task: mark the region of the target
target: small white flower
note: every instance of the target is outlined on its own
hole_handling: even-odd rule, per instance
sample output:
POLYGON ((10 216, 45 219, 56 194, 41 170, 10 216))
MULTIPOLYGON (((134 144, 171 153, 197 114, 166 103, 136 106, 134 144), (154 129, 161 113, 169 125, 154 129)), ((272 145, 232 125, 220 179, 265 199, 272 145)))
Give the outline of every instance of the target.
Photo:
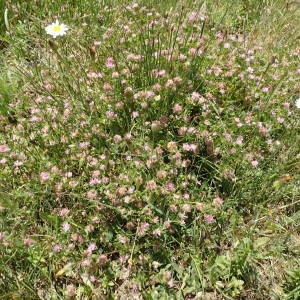
POLYGON ((297 100, 296 98, 295 104, 298 109, 300 108, 300 98, 298 98, 297 100))
POLYGON ((67 30, 69 29, 66 25, 62 24, 59 24, 58 20, 56 20, 56 22, 49 25, 45 28, 47 34, 51 35, 54 38, 58 37, 56 36, 61 36, 65 35, 67 30))

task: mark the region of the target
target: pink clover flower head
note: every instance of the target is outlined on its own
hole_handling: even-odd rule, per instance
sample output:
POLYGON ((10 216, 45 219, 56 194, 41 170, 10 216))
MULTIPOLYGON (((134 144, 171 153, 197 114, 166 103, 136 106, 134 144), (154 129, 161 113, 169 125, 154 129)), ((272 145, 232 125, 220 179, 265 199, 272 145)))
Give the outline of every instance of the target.
POLYGON ((60 244, 56 244, 53 249, 55 252, 60 252, 62 250, 62 246, 60 244))
POLYGON ((238 136, 236 140, 236 144, 239 145, 241 145, 243 142, 243 137, 242 136, 238 136))
POLYGON ((72 284, 68 284, 70 285, 67 285, 66 289, 66 293, 68 297, 73 297, 76 293, 76 287, 72 284))
POLYGON ((257 167, 258 165, 258 161, 257 160, 253 160, 251 163, 251 164, 253 167, 257 167))
POLYGON ((147 182, 147 189, 152 190, 154 190, 156 187, 157 186, 155 181, 153 180, 151 180, 147 182))
POLYGON ((90 254, 91 253, 97 249, 97 247, 95 243, 90 243, 87 250, 90 254))
POLYGON ((65 208, 63 208, 59 211, 58 216, 59 216, 63 217, 67 215, 69 213, 69 209, 65 208))
POLYGON ((215 222, 215 220, 213 216, 209 214, 207 215, 205 215, 204 218, 207 224, 211 224, 215 222))
POLYGON ((161 231, 158 227, 157 229, 153 230, 153 235, 157 236, 161 236, 161 231))
POLYGON ((0 144, 0 153, 3 153, 11 151, 10 150, 10 148, 6 145, 2 144, 1 146, 0 144))
POLYGON ((64 222, 62 225, 62 228, 64 232, 68 232, 69 231, 71 227, 69 223, 68 222, 64 222))
POLYGON ((191 94, 191 98, 194 100, 199 100, 200 98, 200 94, 196 92, 194 92, 191 94))
POLYGON ((40 178, 42 182, 43 182, 47 181, 50 177, 50 174, 47 172, 41 172, 40 174, 40 178))
POLYGON ((128 238, 124 236, 120 236, 119 238, 119 242, 122 244, 126 244, 128 242, 128 238))
POLYGON ((178 114, 180 114, 182 111, 182 106, 180 104, 176 103, 173 107, 173 113, 178 114))
POLYGON ((223 204, 223 199, 219 197, 217 197, 213 199, 213 204, 217 206, 222 206, 223 204))
POLYGON ((89 183, 91 185, 95 185, 101 183, 101 180, 97 178, 92 178, 89 183))
POLYGON ((135 118, 139 116, 139 112, 137 111, 133 111, 131 115, 132 115, 133 118, 135 118))
POLYGON ((114 59, 112 57, 108 57, 106 60, 106 63, 105 64, 107 68, 114 68, 115 66, 114 59))
POLYGON ((23 242, 24 240, 24 245, 29 246, 27 247, 31 247, 33 244, 33 240, 30 238, 24 238, 23 242))
POLYGON ((106 263, 107 261, 107 256, 103 254, 99 256, 97 261, 98 261, 99 264, 102 265, 106 263))
POLYGON ((108 118, 113 119, 117 117, 117 115, 112 111, 107 111, 106 114, 108 118))
POLYGON ((286 119, 279 117, 277 119, 278 124, 279 123, 284 123, 284 120, 286 119))

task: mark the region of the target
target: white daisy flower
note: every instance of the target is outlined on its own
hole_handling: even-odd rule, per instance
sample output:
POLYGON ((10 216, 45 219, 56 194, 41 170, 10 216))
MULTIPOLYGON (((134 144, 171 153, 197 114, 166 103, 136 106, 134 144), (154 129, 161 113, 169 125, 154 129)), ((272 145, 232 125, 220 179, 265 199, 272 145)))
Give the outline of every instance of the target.
POLYGON ((295 104, 298 109, 300 109, 300 98, 298 98, 297 100, 296 98, 295 104))
POLYGON ((56 36, 61 36, 66 34, 66 32, 69 28, 65 25, 63 24, 59 24, 58 20, 56 20, 56 22, 49 25, 45 28, 47 34, 51 35, 54 38, 58 37, 56 36))

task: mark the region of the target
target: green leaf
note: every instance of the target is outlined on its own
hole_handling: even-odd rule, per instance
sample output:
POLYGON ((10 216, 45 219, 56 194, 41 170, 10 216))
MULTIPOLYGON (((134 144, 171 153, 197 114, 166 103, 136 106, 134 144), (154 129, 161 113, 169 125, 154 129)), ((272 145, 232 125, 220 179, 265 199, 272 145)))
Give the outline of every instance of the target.
POLYGON ((255 249, 265 246, 270 240, 270 238, 268 237, 260 237, 262 238, 258 238, 254 243, 254 248, 257 248, 255 249))

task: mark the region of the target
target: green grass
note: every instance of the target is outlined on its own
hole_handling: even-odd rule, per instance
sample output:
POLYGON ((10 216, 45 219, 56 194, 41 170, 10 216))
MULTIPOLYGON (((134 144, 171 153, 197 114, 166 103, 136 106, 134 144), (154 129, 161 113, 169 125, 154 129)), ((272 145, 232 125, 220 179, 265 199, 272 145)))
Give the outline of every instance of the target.
POLYGON ((299 108, 295 105, 299 95, 299 46, 298 3, 282 1, 177 1, 138 1, 138 8, 127 1, 51 1, 19 1, 1 1, 0 43, 0 299, 295 299, 299 299, 299 108), (45 27, 57 19, 70 28, 65 35, 54 38, 46 34, 45 27))

